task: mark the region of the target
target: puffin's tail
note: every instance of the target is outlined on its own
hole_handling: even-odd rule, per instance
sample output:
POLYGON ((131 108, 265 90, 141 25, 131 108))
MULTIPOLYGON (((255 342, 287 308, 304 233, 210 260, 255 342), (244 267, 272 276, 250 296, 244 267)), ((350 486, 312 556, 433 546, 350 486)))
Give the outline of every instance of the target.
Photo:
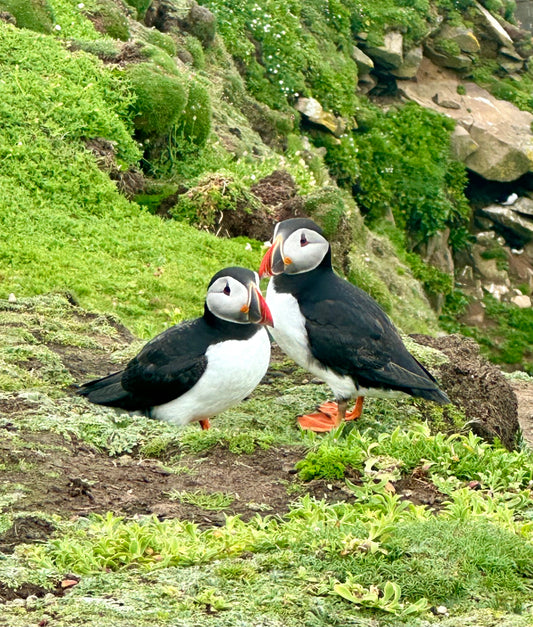
POLYGON ((430 400, 440 405, 445 405, 451 403, 451 402, 447 394, 437 387, 433 389, 413 389, 409 392, 414 396, 423 398, 427 400, 430 400))
POLYGON ((91 381, 84 384, 75 392, 79 395, 86 397, 90 402, 101 405, 128 409, 133 397, 129 392, 122 387, 121 382, 122 370, 102 378, 91 381))

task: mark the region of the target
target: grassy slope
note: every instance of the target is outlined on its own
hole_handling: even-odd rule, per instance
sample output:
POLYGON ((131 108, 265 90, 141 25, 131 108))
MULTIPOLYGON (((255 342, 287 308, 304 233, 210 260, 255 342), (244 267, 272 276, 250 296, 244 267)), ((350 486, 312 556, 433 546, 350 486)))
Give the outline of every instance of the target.
MULTIPOLYGON (((1 561, 0 579, 12 582, 31 579, 43 582, 71 571, 83 574, 82 583, 63 599, 36 603, 30 620, 52 619, 56 625, 175 625, 276 625, 393 624, 431 620, 431 614, 409 615, 425 607, 413 605, 425 597, 431 605, 445 604, 458 615, 481 613, 471 624, 533 624, 529 612, 531 545, 529 494, 533 465, 529 456, 488 448, 473 440, 436 441, 421 429, 401 431, 394 448, 386 435, 376 451, 371 442, 407 416, 419 417, 412 405, 372 404, 360 429, 372 428, 372 438, 350 439, 348 447, 332 438, 304 440, 293 424, 293 415, 325 395, 319 387, 306 393, 280 383, 276 402, 262 389, 253 402, 221 417, 213 433, 171 433, 167 427, 136 419, 124 422, 120 432, 105 411, 94 412, 92 429, 72 421, 73 401, 63 399, 59 387, 71 381, 52 361, 48 380, 25 379, 20 366, 28 338, 7 334, 2 341, 3 388, 11 390, 40 387, 45 391, 40 411, 23 428, 71 430, 94 444, 98 434, 114 432, 124 448, 108 450, 119 455, 140 440, 179 441, 194 449, 220 441, 232 443, 237 434, 250 434, 249 442, 305 444, 313 446, 312 472, 338 475, 340 465, 352 464, 369 478, 357 504, 332 506, 307 502, 298 503, 285 521, 259 518, 247 525, 231 520, 226 527, 202 531, 175 521, 134 523, 114 520, 63 521, 58 539, 1 561), (423 465, 435 456, 435 481, 450 497, 450 505, 438 519, 420 509, 401 505, 381 484, 370 480, 401 472, 397 459, 402 459, 406 470, 423 465), (384 590, 388 580, 399 584, 402 600, 378 598, 371 585, 384 590), (469 479, 481 480, 482 493, 464 488, 469 479), (350 594, 367 608, 359 615, 350 594), (509 614, 496 620, 489 608, 509 614), (110 570, 102 573, 102 554, 110 570), (91 543, 85 543, 89 523, 91 543), (349 590, 334 587, 341 581, 349 590)), ((32 295, 54 290, 71 290, 90 309, 116 312, 137 334, 150 335, 166 323, 199 313, 208 277, 222 265, 237 263, 254 268, 260 256, 257 243, 247 252, 244 241, 222 241, 177 222, 163 222, 123 198, 82 145, 84 136, 103 136, 118 143, 118 154, 126 165, 137 158, 126 109, 129 96, 119 81, 88 54, 67 54, 59 41, 0 24, 3 69, 0 104, 4 126, 1 134, 0 277, 3 294, 32 295)), ((15 604, 5 609, 11 626, 28 624, 27 609, 15 604)), ((76 3, 63 1, 53 4, 66 32, 76 3)), ((46 319, 62 320, 61 307, 41 308, 46 319)), ((86 21, 72 17, 75 28, 95 37, 86 21)), ((81 342, 77 328, 65 344, 81 342)), ((0 521, 4 529, 13 522, 7 513, 0 521)))

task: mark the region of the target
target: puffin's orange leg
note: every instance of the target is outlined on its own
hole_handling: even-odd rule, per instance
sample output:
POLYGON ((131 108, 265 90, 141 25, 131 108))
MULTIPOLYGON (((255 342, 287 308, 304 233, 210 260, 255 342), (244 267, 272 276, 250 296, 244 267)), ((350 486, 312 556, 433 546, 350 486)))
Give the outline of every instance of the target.
POLYGON ((328 432, 336 428, 345 420, 355 420, 361 416, 364 397, 359 396, 352 412, 346 412, 347 405, 347 401, 340 401, 338 404, 334 402, 327 402, 320 405, 318 413, 311 414, 298 417, 298 422, 302 429, 318 432, 328 432))
POLYGON ((200 425, 202 430, 206 430, 210 429, 210 422, 208 418, 204 419, 199 420, 200 425))

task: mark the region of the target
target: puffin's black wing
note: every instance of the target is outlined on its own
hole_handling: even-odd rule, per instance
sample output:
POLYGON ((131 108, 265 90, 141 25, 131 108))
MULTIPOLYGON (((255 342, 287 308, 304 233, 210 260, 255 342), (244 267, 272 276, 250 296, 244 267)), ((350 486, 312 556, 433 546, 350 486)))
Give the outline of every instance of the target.
POLYGON ((375 387, 402 391, 442 403, 450 402, 445 394, 439 390, 434 378, 407 350, 391 321, 379 306, 367 293, 332 274, 327 286, 318 292, 323 298, 300 303, 302 312, 306 319, 306 327, 313 356, 339 374, 351 376, 363 387, 375 387))
POLYGON ((201 317, 170 328, 146 344, 139 354, 131 360, 124 370, 85 384, 78 390, 78 394, 85 396, 94 403, 121 408, 132 411, 145 409, 174 400, 192 388, 202 375, 207 366, 206 351, 212 339, 212 332, 201 317))

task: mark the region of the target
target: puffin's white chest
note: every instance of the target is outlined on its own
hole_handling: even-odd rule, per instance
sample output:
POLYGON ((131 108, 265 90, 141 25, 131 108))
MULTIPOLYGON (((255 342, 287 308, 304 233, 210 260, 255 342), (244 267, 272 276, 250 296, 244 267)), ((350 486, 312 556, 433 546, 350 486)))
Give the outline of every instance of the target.
POLYGON ((187 392, 175 400, 152 408, 151 417, 177 425, 184 425, 190 422, 213 416, 240 402, 254 390, 265 374, 270 361, 270 343, 266 329, 261 328, 249 340, 231 340, 212 345, 206 350, 207 368, 197 383, 187 392))
POLYGON ((274 327, 270 331, 274 339, 283 351, 297 363, 327 383, 331 388, 337 398, 352 398, 356 392, 355 382, 349 377, 339 375, 321 364, 311 353, 307 331, 305 325, 305 319, 301 312, 297 299, 289 293, 275 292, 274 280, 270 280, 267 291, 266 300, 273 317, 274 327))

